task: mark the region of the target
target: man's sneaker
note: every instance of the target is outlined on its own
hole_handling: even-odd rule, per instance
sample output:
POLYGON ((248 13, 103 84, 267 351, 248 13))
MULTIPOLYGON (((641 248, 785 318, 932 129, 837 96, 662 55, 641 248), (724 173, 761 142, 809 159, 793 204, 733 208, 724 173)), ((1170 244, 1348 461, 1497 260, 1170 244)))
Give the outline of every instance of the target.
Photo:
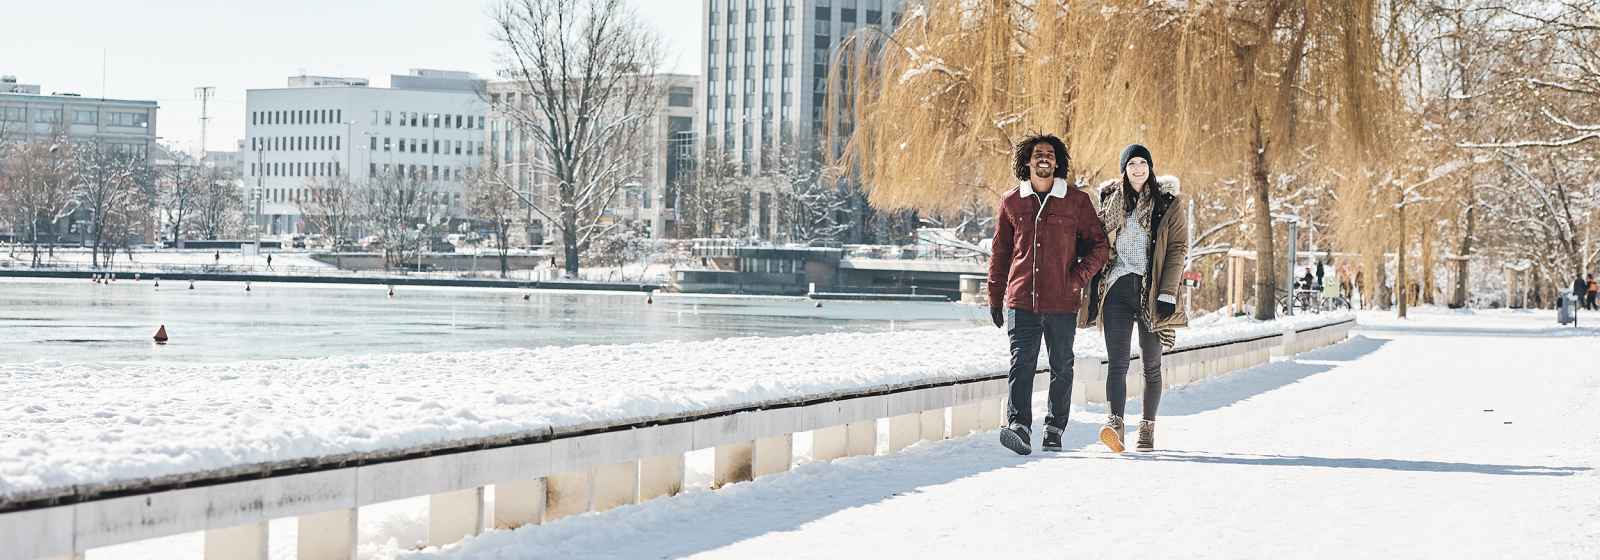
POLYGON ((1100 439, 1108 448, 1114 452, 1120 453, 1125 450, 1124 439, 1124 426, 1122 416, 1111 415, 1101 429, 1099 435, 1100 439))
POLYGON ((1138 431, 1138 439, 1136 449, 1142 452, 1154 451, 1154 420, 1141 420, 1138 431))
POLYGON ((1046 435, 1042 441, 1041 450, 1048 452, 1058 452, 1062 450, 1062 432, 1047 426, 1046 429, 1046 435))
POLYGON ((1000 442, 1008 449, 1020 455, 1028 455, 1032 452, 1029 429, 1028 427, 1019 423, 1013 423, 1000 431, 1000 442))

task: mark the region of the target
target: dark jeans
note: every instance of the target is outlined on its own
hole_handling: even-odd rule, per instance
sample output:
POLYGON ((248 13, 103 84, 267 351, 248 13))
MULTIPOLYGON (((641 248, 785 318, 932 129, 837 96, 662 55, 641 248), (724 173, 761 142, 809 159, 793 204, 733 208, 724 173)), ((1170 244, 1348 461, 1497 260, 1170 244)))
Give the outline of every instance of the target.
POLYGON ((1112 415, 1123 416, 1126 398, 1126 376, 1130 361, 1130 344, 1134 324, 1138 323, 1138 337, 1144 374, 1143 419, 1155 420, 1162 388, 1160 339, 1145 322, 1138 320, 1138 307, 1144 303, 1140 299, 1141 275, 1127 274, 1116 280, 1105 299, 1103 319, 1106 350, 1108 355, 1108 373, 1106 390, 1112 415))
POLYGON ((1074 360, 1073 345, 1076 328, 1076 313, 1053 313, 1039 314, 1026 310, 1011 308, 1006 311, 1011 357, 1008 384, 1009 391, 1008 423, 1019 423, 1032 429, 1032 396, 1041 338, 1049 351, 1050 379, 1047 395, 1048 414, 1045 420, 1045 425, 1058 431, 1066 429, 1070 404, 1074 360))

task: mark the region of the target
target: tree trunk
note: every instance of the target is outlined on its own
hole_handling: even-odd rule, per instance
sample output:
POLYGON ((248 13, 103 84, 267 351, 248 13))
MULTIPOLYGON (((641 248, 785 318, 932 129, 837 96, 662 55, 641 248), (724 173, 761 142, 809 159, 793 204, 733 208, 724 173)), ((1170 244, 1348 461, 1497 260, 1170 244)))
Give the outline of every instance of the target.
POLYGON ((1391 302, 1387 286, 1386 255, 1387 244, 1379 244, 1377 254, 1373 256, 1370 265, 1371 273, 1367 275, 1367 284, 1364 288, 1364 294, 1370 303, 1367 307, 1371 309, 1386 310, 1390 309, 1391 302))
POLYGON ((1475 210, 1475 189, 1469 189, 1468 193, 1469 197, 1466 213, 1466 228, 1465 233, 1462 237, 1456 263, 1457 268, 1456 283, 1451 305, 1455 308, 1461 308, 1467 305, 1469 279, 1469 261, 1472 250, 1472 243, 1475 230, 1476 215, 1475 210))
POLYGON ((1435 289, 1435 276, 1434 272, 1435 260, 1434 249, 1429 240, 1429 233, 1433 227, 1431 223, 1424 221, 1420 232, 1422 244, 1422 261, 1419 268, 1422 275, 1422 292, 1421 301, 1425 304, 1432 305, 1436 303, 1434 295, 1435 289))
POLYGON ((563 210, 563 241, 565 261, 564 269, 571 278, 577 278, 579 270, 579 251, 577 233, 577 216, 575 210, 568 205, 563 210))
POLYGON ((503 279, 507 277, 509 272, 507 236, 509 229, 509 224, 505 224, 497 230, 497 249, 499 254, 500 276, 503 279))
POLYGON ((1253 235, 1257 253, 1255 290, 1256 302, 1254 317, 1259 320, 1270 320, 1276 317, 1276 274, 1278 266, 1274 253, 1272 220, 1269 204, 1269 182, 1260 112, 1258 108, 1253 114, 1252 121, 1253 134, 1251 166, 1252 186, 1254 202, 1253 223, 1254 228, 1253 235))
POLYGON ((1406 233, 1406 206, 1402 204, 1398 207, 1399 221, 1399 241, 1397 245, 1397 276, 1396 287, 1401 291, 1398 298, 1397 317, 1402 319, 1407 318, 1409 291, 1407 280, 1406 256, 1408 247, 1406 233))

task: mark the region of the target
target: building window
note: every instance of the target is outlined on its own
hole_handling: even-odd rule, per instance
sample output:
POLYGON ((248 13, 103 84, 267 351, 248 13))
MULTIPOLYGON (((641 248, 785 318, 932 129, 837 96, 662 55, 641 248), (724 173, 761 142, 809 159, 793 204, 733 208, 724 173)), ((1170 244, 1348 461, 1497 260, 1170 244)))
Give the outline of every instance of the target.
POLYGON ((62 109, 34 109, 34 122, 39 123, 60 123, 62 119, 62 109))
POLYGON ((98 120, 98 112, 96 111, 75 110, 73 113, 73 120, 74 124, 96 124, 98 120))
POLYGON ((693 89, 689 87, 670 87, 668 95, 668 105, 675 107, 692 107, 693 93, 693 89))

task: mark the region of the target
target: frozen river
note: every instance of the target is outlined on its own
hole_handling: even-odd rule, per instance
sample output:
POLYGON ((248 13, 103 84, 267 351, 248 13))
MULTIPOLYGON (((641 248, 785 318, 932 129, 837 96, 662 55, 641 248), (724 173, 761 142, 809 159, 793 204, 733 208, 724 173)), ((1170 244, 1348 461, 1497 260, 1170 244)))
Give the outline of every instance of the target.
POLYGON ((465 288, 399 287, 391 300, 384 287, 255 283, 248 294, 239 283, 201 282, 191 291, 186 283, 167 281, 158 289, 149 281, 98 285, 85 280, 0 279, 0 363, 51 360, 70 363, 105 363, 155 361, 212 362, 251 359, 318 357, 345 354, 445 351, 708 339, 741 336, 781 336, 835 332, 862 332, 971 326, 986 320, 980 308, 950 303, 826 302, 822 308, 804 299, 660 296, 647 305, 645 295, 465 288), (166 346, 154 346, 150 336, 164 323, 173 340, 166 346))

